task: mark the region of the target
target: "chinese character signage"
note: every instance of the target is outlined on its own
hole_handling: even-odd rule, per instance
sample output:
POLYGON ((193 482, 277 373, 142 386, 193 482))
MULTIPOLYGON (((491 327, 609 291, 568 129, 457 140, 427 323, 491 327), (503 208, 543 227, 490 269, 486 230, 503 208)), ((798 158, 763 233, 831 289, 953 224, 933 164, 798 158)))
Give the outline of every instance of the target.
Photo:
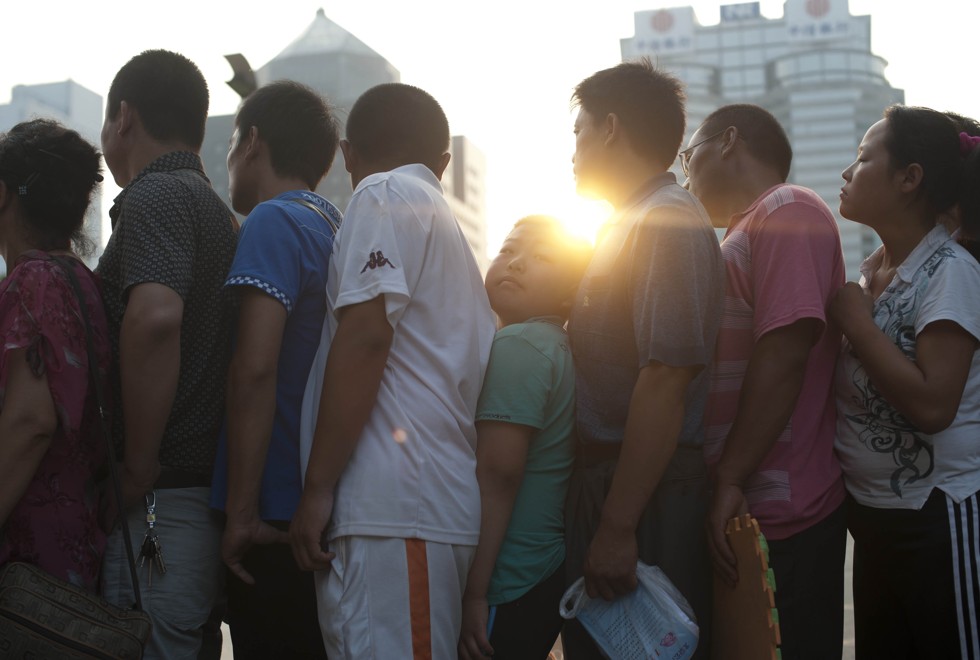
POLYGON ((850 36, 851 20, 847 0, 787 0, 785 7, 785 16, 789 41, 826 40, 850 36))
POLYGON ((693 8, 689 7, 653 10, 635 13, 635 35, 632 41, 633 56, 673 54, 692 50, 694 46, 694 36, 695 18, 693 8))
POLYGON ((747 3, 725 5, 721 6, 721 22, 724 23, 761 18, 760 2, 749 2, 747 3))

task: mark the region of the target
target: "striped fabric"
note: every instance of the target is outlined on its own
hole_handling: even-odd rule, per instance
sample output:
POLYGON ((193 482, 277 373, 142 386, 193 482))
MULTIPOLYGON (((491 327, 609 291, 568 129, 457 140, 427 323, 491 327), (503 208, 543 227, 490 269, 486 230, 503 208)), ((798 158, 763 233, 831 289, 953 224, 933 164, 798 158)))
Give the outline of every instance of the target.
POLYGON ((966 660, 980 660, 980 572, 980 503, 977 493, 957 504, 949 495, 946 495, 952 544, 952 556, 961 659, 966 660))
POLYGON ((825 324, 827 303, 845 281, 838 229, 829 208, 810 189, 781 184, 765 192, 744 213, 734 217, 721 247, 727 274, 722 316, 705 419, 704 457, 709 466, 719 464, 732 429, 741 434, 734 442, 745 441, 744 429, 755 428, 759 422, 744 417, 757 393, 749 390, 749 404, 743 404, 743 388, 752 358, 761 339, 770 332, 784 329, 801 320, 813 320, 822 332, 813 345, 794 410, 766 456, 743 488, 748 505, 769 540, 780 540, 797 534, 829 516, 845 497, 839 466, 832 450, 835 428, 832 381, 840 340, 839 330, 825 324))
POLYGON ((420 539, 405 539, 405 546, 408 568, 408 573, 411 633, 412 638, 413 660, 432 660, 432 654, 428 565, 425 540, 420 539))

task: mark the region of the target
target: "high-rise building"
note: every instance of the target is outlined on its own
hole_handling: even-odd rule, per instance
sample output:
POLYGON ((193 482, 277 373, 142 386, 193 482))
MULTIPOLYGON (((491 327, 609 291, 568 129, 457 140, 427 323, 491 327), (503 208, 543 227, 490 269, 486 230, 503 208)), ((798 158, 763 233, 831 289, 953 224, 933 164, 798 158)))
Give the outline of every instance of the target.
MULTIPOLYGON (((287 79, 306 84, 324 95, 337 111, 336 115, 343 128, 347 114, 359 96, 366 90, 379 84, 400 81, 400 74, 387 60, 356 37, 326 17, 321 8, 306 30, 273 59, 253 73, 258 86, 278 80, 287 79)), ((451 145, 452 161, 443 180, 443 187, 481 266, 485 270, 487 263, 486 248, 485 163, 483 154, 463 136, 454 136, 451 145)), ((209 116, 202 153, 206 171, 215 189, 224 199, 228 201, 228 181, 226 165, 229 138, 233 130, 234 116, 209 116)), ((343 210, 352 195, 350 178, 344 167, 343 156, 338 148, 333 168, 316 190, 343 210)))
POLYGON ((486 161, 483 153, 464 136, 452 136, 450 148, 451 159, 442 179, 442 184, 451 207, 463 232, 475 253, 481 272, 486 272, 489 262, 487 253, 485 184, 486 176, 486 161))
MULTIPOLYGON (((18 123, 37 118, 53 119, 74 130, 97 147, 99 146, 103 114, 103 100, 100 95, 71 80, 59 82, 30 85, 18 85, 12 88, 10 104, 0 105, 0 131, 6 131, 18 123)), ((101 194, 97 193, 93 198, 85 222, 85 232, 96 248, 96 252, 86 260, 93 266, 102 248, 102 223, 101 194)))
POLYGON ((847 0, 786 0, 783 18, 770 19, 762 16, 758 1, 722 6, 718 25, 700 25, 692 7, 635 12, 635 36, 620 40, 623 59, 647 56, 685 82, 688 99, 688 138, 711 111, 728 103, 755 103, 771 111, 784 127, 795 152, 789 181, 814 189, 837 214, 849 280, 858 278, 860 261, 879 244, 872 230, 839 217, 840 172, 855 159, 856 148, 867 128, 880 119, 886 106, 904 101, 904 92, 891 86, 885 76, 886 60, 871 52, 871 16, 851 16, 847 0))

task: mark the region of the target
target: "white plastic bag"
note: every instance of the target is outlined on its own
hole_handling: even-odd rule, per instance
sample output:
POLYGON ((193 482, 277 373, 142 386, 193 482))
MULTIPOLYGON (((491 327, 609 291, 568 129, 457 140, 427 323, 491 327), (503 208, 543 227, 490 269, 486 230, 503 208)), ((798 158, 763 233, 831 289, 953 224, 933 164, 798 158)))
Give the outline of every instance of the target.
POLYGON ((579 578, 564 594, 560 607, 560 615, 567 619, 578 618, 602 651, 613 660, 686 660, 692 656, 698 641, 698 630, 693 611, 681 593, 668 579, 660 568, 637 562, 638 586, 636 590, 611 602, 598 598, 589 598, 586 592, 583 578, 579 578))

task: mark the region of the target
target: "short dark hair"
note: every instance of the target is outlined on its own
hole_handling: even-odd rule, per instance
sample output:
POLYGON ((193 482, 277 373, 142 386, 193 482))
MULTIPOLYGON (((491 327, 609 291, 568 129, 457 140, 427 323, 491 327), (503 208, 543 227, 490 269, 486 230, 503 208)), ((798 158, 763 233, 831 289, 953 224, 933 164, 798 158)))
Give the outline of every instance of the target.
POLYGON ((898 169, 917 163, 922 167, 923 175, 919 193, 937 214, 946 211, 959 201, 962 185, 963 167, 957 125, 947 114, 925 107, 894 105, 886 109, 884 115, 887 122, 885 145, 889 153, 892 167, 898 169))
POLYGON ((235 120, 241 142, 253 126, 257 128, 259 136, 269 148, 272 168, 278 175, 297 177, 303 180, 311 189, 315 189, 332 165, 339 141, 338 123, 325 100, 314 90, 297 82, 284 80, 265 85, 248 96, 242 103, 235 120))
POLYGON ((617 115, 635 151, 652 164, 668 168, 676 159, 685 130, 685 96, 681 82, 671 74, 654 66, 647 57, 600 71, 577 84, 572 96, 572 105, 585 110, 598 122, 611 113, 617 115))
POLYGON ((751 104, 731 104, 719 108, 709 114, 701 126, 702 133, 709 135, 722 131, 731 126, 737 128, 739 134, 743 139, 750 154, 776 171, 784 182, 788 178, 793 156, 791 145, 784 129, 770 112, 759 106, 751 104))
POLYGON ((84 253, 90 246, 83 234, 84 217, 96 185, 102 181, 100 153, 76 132, 48 119, 36 119, 18 124, 0 137, 0 177, 8 188, 8 192, 16 196, 23 211, 24 226, 38 248, 46 250, 66 248, 72 242, 84 253))
POLYGON ((443 155, 448 152, 450 137, 448 121, 439 103, 428 93, 416 87, 400 83, 387 83, 373 87, 362 94, 354 104, 349 114, 346 127, 347 140, 360 156, 371 162, 382 163, 395 167, 412 163, 422 163, 434 172, 438 170, 443 155))
POLYGON ((180 141, 198 150, 203 142, 209 103, 209 94, 207 84, 201 72, 194 63, 182 55, 167 50, 147 50, 129 60, 117 73, 110 87, 107 102, 107 116, 114 120, 118 114, 121 102, 125 101, 137 111, 144 127, 150 136, 161 141, 180 141))

